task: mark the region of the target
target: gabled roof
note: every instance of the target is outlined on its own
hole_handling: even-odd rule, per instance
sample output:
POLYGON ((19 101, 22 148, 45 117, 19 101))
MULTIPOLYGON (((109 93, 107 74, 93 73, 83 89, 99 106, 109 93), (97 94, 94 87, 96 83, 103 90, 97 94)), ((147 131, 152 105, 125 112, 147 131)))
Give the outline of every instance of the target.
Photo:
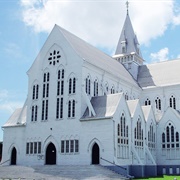
POLYGON ((148 106, 142 106, 142 110, 146 121, 147 122, 149 115, 151 111, 151 106, 150 105, 148 106))
POLYGON ((123 93, 119 93, 115 94, 112 94, 105 96, 92 97, 91 102, 92 105, 97 116, 89 117, 89 113, 88 108, 86 110, 84 114, 81 119, 88 119, 86 120, 92 119, 105 118, 109 118, 113 117, 114 113, 115 113, 122 96, 123 96, 123 93))
POLYGON ((178 119, 179 121, 180 117, 180 111, 177 110, 170 107, 168 107, 165 112, 161 118, 162 119, 157 120, 158 124, 160 122, 167 116, 169 120, 169 113, 172 112, 178 119))
POLYGON ((138 88, 139 88, 138 84, 137 83, 130 74, 124 67, 121 63, 118 62, 108 55, 96 48, 89 44, 83 40, 72 34, 66 30, 57 25, 55 25, 55 28, 58 28, 59 30, 69 43, 71 46, 80 57, 85 61, 93 65, 98 67, 98 68, 102 69, 106 72, 108 72, 121 79, 133 85, 138 88))
POLYGON ((136 110, 137 106, 139 102, 139 100, 137 99, 135 100, 128 100, 127 103, 131 116, 132 117, 133 117, 136 110))
POLYGON ((133 52, 134 52, 142 58, 142 56, 140 50, 141 49, 138 49, 139 44, 136 34, 134 32, 132 24, 128 13, 127 14, 124 24, 118 43, 117 48, 115 54, 116 55, 120 54, 124 54, 122 51, 122 48, 123 42, 126 43, 126 52, 125 54, 129 54, 133 52))
POLYGON ((143 65, 139 67, 138 80, 139 85, 143 88, 153 87, 157 87, 175 85, 180 84, 180 60, 168 60, 170 61, 165 61, 158 63, 143 65))
POLYGON ((12 114, 8 120, 2 127, 2 128, 9 127, 17 126, 21 126, 25 125, 26 121, 26 116, 27 106, 25 107, 16 109, 13 114, 12 114))

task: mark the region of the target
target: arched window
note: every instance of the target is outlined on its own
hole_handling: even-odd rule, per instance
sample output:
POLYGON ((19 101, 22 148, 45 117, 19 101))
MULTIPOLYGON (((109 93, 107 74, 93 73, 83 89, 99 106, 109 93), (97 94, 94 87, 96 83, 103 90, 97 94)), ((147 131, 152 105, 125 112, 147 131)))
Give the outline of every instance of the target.
POLYGON ((99 80, 95 79, 94 84, 94 96, 98 96, 98 81, 99 80))
POLYGON ((64 69, 58 71, 57 85, 57 96, 65 94, 64 93, 64 69))
POLYGON ((38 107, 37 105, 33 106, 32 105, 31 112, 31 121, 33 122, 37 121, 38 107))
POLYGON ((176 147, 179 148, 179 134, 180 133, 176 132, 176 147))
POLYGON ((72 79, 70 77, 69 82, 69 94, 71 94, 72 88, 72 79))
POLYGON ((63 105, 64 101, 63 97, 64 93, 64 69, 60 69, 59 71, 58 69, 57 78, 57 94, 56 109, 56 119, 62 119, 63 117, 63 108, 64 110, 63 105))
POLYGON ((85 89, 87 94, 90 95, 91 93, 91 82, 90 77, 89 75, 86 79, 86 84, 85 88, 87 89, 85 89))
POLYGON ((128 127, 126 120, 125 114, 123 113, 122 112, 120 119, 120 123, 118 123, 117 128, 117 135, 118 151, 118 157, 124 158, 128 158, 129 156, 129 142, 128 127))
POLYGON ((155 148, 155 131, 153 125, 153 123, 151 123, 149 128, 148 135, 148 146, 150 149, 151 150, 155 148))
POLYGON ((125 95, 125 100, 128 100, 129 99, 127 91, 125 95))
POLYGON ((63 97, 58 97, 57 100, 56 113, 56 119, 62 119, 63 117, 63 97))
POLYGON ((123 112, 120 118, 120 124, 118 124, 119 128, 119 135, 122 140, 121 141, 122 144, 126 143, 123 139, 127 137, 128 137, 128 126, 126 124, 126 119, 124 114, 123 112))
POLYGON ((50 76, 49 71, 48 73, 44 73, 43 86, 43 98, 48 98, 49 96, 49 84, 50 76))
POLYGON ((73 81, 73 93, 77 92, 76 91, 76 78, 74 76, 73 81))
POLYGON ((75 116, 75 102, 76 104, 75 100, 69 100, 68 105, 68 118, 74 118, 75 116))
POLYGON ((138 120, 136 124, 136 126, 134 130, 135 138, 134 136, 135 141, 134 142, 136 146, 143 146, 143 131, 142 127, 141 120, 139 117, 138 120))
POLYGON ((170 122, 169 122, 166 127, 164 132, 162 134, 162 149, 166 151, 167 151, 166 156, 166 158, 175 158, 173 149, 179 150, 179 132, 175 132, 175 130, 174 125, 170 122))
POLYGON ((158 96, 155 101, 156 109, 161 110, 161 100, 158 96))
POLYGON ((71 117, 71 101, 69 101, 68 104, 68 117, 71 117))
POLYGON ((32 99, 35 100, 33 99, 38 99, 39 87, 38 83, 37 85, 33 85, 33 90, 32 99))
POLYGON ((172 95, 169 100, 169 104, 171 108, 172 107, 174 109, 176 109, 176 98, 172 95))
POLYGON ((75 78, 70 78, 69 81, 69 94, 74 94, 76 91, 76 78, 74 77, 75 78))
POLYGON ((35 84, 33 87, 33 94, 32 98, 34 101, 35 97, 35 84))
POLYGON ((107 95, 109 90, 108 83, 106 81, 105 87, 105 91, 104 95, 107 95))
POLYGON ((113 85, 111 88, 111 94, 115 94, 115 89, 113 85))
POLYGON ((147 98, 145 101, 145 106, 150 105, 151 105, 151 101, 147 98))
POLYGON ((117 129, 117 135, 120 136, 120 124, 118 124, 117 129))
POLYGON ((44 72, 43 81, 43 92, 42 107, 42 116, 41 120, 47 120, 48 118, 48 105, 49 89, 50 74, 51 73, 47 72, 45 74, 44 72))
POLYGON ((162 143, 165 143, 165 133, 162 133, 162 143))

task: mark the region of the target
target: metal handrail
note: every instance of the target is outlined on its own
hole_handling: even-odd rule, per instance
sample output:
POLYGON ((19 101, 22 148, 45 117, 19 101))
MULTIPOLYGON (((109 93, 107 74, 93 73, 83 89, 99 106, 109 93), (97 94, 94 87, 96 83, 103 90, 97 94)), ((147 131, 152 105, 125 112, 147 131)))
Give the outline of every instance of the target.
POLYGON ((116 164, 113 162, 111 162, 101 157, 100 159, 101 159, 109 163, 119 167, 125 170, 127 170, 127 168, 121 166, 116 164))
POLYGON ((2 165, 7 162, 11 160, 9 159, 1 163, 0 164, 1 165, 2 165))

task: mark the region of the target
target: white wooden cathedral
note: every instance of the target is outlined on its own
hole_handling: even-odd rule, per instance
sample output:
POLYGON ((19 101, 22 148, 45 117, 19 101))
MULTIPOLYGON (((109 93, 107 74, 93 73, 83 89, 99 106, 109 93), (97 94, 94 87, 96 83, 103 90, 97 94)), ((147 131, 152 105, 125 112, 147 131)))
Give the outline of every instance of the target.
POLYGON ((23 107, 16 110, 4 125, 3 148, 2 162, 6 165, 44 165, 48 164, 65 165, 85 165, 98 164, 116 169, 120 173, 137 177, 162 175, 163 174, 180 174, 180 63, 179 59, 144 65, 137 37, 134 32, 128 12, 124 24, 114 56, 111 57, 69 32, 57 25, 55 25, 47 40, 27 73, 28 75, 28 95, 23 107))

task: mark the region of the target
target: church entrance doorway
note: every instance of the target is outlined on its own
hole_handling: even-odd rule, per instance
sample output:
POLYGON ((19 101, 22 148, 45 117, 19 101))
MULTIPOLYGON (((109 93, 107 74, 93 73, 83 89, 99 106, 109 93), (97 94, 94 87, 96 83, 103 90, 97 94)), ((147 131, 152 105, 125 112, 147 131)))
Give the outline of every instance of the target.
POLYGON ((13 147, 11 154, 11 162, 10 160, 11 164, 12 165, 16 165, 17 152, 15 147, 13 147))
POLYGON ((100 162, 99 158, 100 159, 99 147, 97 143, 95 143, 92 148, 92 164, 99 164, 99 160, 100 162))
POLYGON ((56 164, 56 149, 53 143, 51 143, 47 146, 46 153, 46 164, 47 164, 51 165, 56 164))

